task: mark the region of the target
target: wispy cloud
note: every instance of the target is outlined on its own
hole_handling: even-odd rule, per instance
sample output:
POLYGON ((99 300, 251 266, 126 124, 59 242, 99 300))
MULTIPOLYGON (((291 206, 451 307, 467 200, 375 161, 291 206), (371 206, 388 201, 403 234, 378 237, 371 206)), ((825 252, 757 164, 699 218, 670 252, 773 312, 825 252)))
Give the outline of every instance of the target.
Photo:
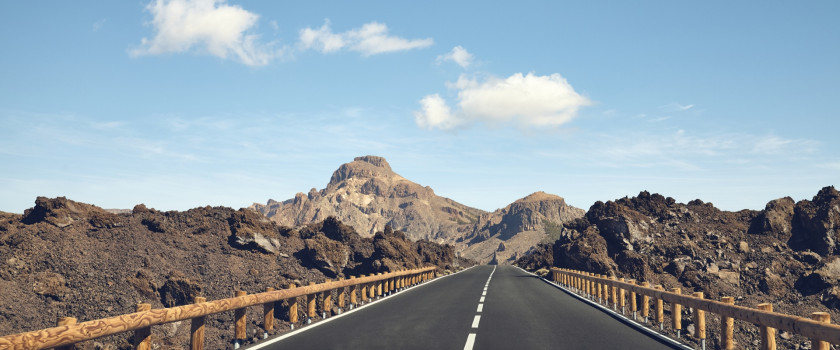
POLYGON ((98 32, 105 24, 107 20, 108 19, 100 19, 92 24, 92 29, 94 32, 98 32))
POLYGON ((474 59, 474 56, 461 46, 456 46, 448 53, 443 55, 439 55, 435 61, 439 64, 446 61, 450 61, 454 62, 463 68, 466 68, 471 65, 474 59))
POLYGON ((226 4, 226 0, 155 0, 147 5, 146 9, 153 17, 150 23, 156 34, 151 38, 143 38, 139 47, 129 50, 132 55, 137 56, 196 51, 209 54, 224 59, 232 57, 244 64, 251 66, 262 66, 283 55, 284 49, 276 47, 275 43, 261 43, 258 35, 253 32, 260 16, 238 6, 226 4))
POLYGON ((673 102, 657 107, 661 110, 665 112, 679 112, 686 111, 695 107, 695 105, 693 104, 689 104, 685 105, 675 102, 673 102))
POLYGON ((834 162, 829 162, 821 164, 816 165, 821 168, 833 170, 840 171, 840 161, 836 161, 834 162))
POLYGON ((745 133, 726 133, 712 134, 692 133, 681 129, 667 133, 626 132, 621 134, 601 135, 592 139, 594 143, 610 146, 604 147, 593 147, 595 158, 618 167, 650 167, 671 164, 683 169, 700 169, 702 164, 709 164, 713 167, 717 167, 723 162, 745 166, 809 156, 818 151, 815 141, 804 139, 791 139, 770 135, 757 135, 745 133))
POLYGON ((447 84, 450 89, 457 91, 457 107, 454 111, 445 100, 438 94, 429 95, 420 100, 421 110, 414 113, 415 121, 419 127, 431 129, 451 129, 468 126, 478 122, 489 124, 495 124, 512 122, 522 127, 555 127, 567 123, 576 116, 578 109, 593 104, 590 100, 576 92, 572 86, 559 74, 540 76, 530 73, 526 74, 516 73, 505 79, 490 76, 480 81, 462 74, 457 82, 447 84))
POLYGON ((299 31, 299 44, 302 50, 314 49, 323 53, 333 53, 345 49, 358 52, 364 56, 368 56, 385 53, 409 50, 431 46, 434 42, 432 38, 418 39, 407 39, 396 36, 390 35, 388 27, 384 24, 376 22, 372 22, 365 24, 359 28, 337 33, 333 32, 330 21, 326 20, 320 28, 315 29, 307 27, 299 31))

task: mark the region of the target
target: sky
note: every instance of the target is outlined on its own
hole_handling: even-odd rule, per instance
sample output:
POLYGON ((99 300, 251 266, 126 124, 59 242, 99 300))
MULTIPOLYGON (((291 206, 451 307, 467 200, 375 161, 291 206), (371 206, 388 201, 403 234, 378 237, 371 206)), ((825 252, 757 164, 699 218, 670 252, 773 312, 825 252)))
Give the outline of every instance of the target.
POLYGON ((37 196, 64 197, 106 208, 130 208, 139 203, 161 210, 185 210, 206 205, 239 208, 325 187, 334 169, 360 155, 383 155, 398 174, 466 205, 491 211, 538 190, 560 195, 571 205, 587 209, 594 203, 650 191, 685 202, 698 198, 726 210, 761 209, 774 198, 811 199, 821 187, 840 184, 840 21, 840 1, 643 1, 395 2, 298 2, 227 0, 57 1, 59 2, 4 1, 0 9, 0 211, 19 213, 33 206, 37 196))

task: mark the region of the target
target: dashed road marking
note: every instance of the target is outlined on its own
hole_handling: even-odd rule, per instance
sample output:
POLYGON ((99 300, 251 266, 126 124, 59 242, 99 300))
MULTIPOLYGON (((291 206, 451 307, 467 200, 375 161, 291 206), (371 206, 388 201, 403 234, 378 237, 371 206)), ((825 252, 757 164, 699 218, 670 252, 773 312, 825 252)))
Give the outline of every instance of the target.
POLYGON ((473 348, 476 336, 476 334, 474 333, 470 333, 468 336, 466 343, 464 347, 464 350, 472 350, 473 348))
MULTIPOLYGON (((484 286, 482 294, 480 298, 478 306, 476 312, 479 313, 483 312, 483 308, 489 284, 496 269, 495 265, 484 286)), ((472 350, 475 342, 476 333, 469 333, 466 343, 463 350, 472 350)), ((475 314, 471 329, 477 329, 480 321, 481 315, 476 315, 475 314)))

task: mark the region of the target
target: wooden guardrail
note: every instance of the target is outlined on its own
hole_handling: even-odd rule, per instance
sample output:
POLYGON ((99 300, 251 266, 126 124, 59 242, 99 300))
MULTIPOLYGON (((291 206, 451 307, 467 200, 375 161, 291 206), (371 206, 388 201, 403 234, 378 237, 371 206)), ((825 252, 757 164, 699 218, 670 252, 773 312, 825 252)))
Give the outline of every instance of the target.
POLYGON ((0 337, 0 349, 44 349, 51 348, 72 349, 72 344, 120 333, 134 331, 134 348, 145 350, 151 349, 151 326, 187 320, 191 320, 191 350, 204 349, 204 324, 206 316, 223 312, 234 311, 236 348, 240 341, 246 339, 246 307, 264 305, 265 319, 263 325, 265 333, 273 329, 274 319, 274 302, 290 299, 289 318, 293 325, 298 320, 297 298, 307 296, 307 317, 312 318, 316 317, 316 296, 320 293, 327 293, 322 297, 323 303, 321 309, 326 313, 332 308, 331 291, 338 290, 338 307, 344 308, 345 293, 349 294, 350 304, 354 305, 361 301, 369 300, 400 288, 416 284, 434 278, 434 266, 331 281, 299 287, 291 286, 287 289, 277 290, 270 288, 265 292, 247 295, 244 291, 236 291, 235 297, 207 302, 203 297, 197 297, 194 304, 153 310, 149 304, 137 304, 137 312, 113 317, 77 323, 75 318, 66 317, 59 320, 57 327, 16 334, 0 337), (356 292, 360 292, 357 299, 356 292))
POLYGON ((776 350, 775 334, 777 329, 787 331, 810 338, 813 350, 828 350, 831 344, 840 344, 840 326, 831 324, 829 314, 822 312, 811 313, 812 319, 773 312, 771 304, 765 303, 757 305, 757 309, 735 305, 733 297, 724 297, 719 301, 704 299, 702 293, 698 292, 690 295, 682 294, 679 287, 666 292, 661 285, 651 288, 649 283, 621 279, 568 269, 552 268, 552 280, 574 291, 609 307, 611 302, 613 309, 627 315, 625 295, 630 292, 630 310, 633 318, 637 319, 639 311, 646 324, 650 320, 649 303, 652 297, 655 305, 655 322, 662 331, 664 327, 663 301, 672 305, 672 328, 680 338, 682 306, 693 308, 693 315, 695 326, 694 337, 700 340, 701 348, 705 349, 706 330, 705 323, 705 311, 719 315, 721 322, 720 338, 722 349, 734 349, 733 332, 733 323, 735 319, 755 324, 761 329, 761 350, 776 350))

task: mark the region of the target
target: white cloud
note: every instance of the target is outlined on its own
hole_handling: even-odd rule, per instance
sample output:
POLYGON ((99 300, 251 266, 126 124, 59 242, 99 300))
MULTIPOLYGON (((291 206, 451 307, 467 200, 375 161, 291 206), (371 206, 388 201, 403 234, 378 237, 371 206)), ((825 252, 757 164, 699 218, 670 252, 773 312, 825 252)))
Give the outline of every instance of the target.
POLYGON ((140 46, 130 51, 134 56, 184 52, 196 49, 224 59, 232 57, 247 65, 254 66, 265 65, 282 54, 282 50, 277 49, 271 44, 259 43, 259 35, 251 33, 260 16, 238 6, 226 4, 226 0, 156 0, 146 5, 146 10, 152 14, 153 18, 151 22, 155 32, 154 38, 142 38, 140 46))
POLYGON ((363 56, 367 56, 384 53, 409 50, 431 46, 434 42, 431 38, 411 40, 389 35, 387 25, 376 22, 368 23, 359 28, 340 33, 333 33, 328 19, 319 29, 306 28, 301 30, 299 35, 300 45, 303 50, 314 49, 324 53, 332 53, 344 49, 360 52, 363 56))
POLYGON ((439 64, 445 61, 452 61, 459 65, 463 68, 466 68, 473 63, 474 56, 461 46, 455 46, 450 52, 444 55, 439 55, 436 60, 439 64))
POLYGON ((668 104, 660 106, 659 105, 659 109, 664 111, 667 112, 677 112, 686 111, 696 106, 693 104, 683 105, 679 103, 675 102, 673 102, 668 104))
POLYGON ((540 76, 529 74, 516 73, 505 79, 490 77, 482 82, 463 75, 454 83, 447 84, 449 88, 457 90, 457 109, 454 113, 443 98, 436 94, 426 96, 420 101, 422 109, 414 113, 416 123, 421 127, 431 129, 449 129, 477 122, 483 122, 492 124, 514 122, 523 127, 555 127, 566 123, 575 117, 579 108, 590 105, 591 101, 574 91, 573 87, 559 74, 540 76))
POLYGON ((457 117, 453 116, 450 108, 447 104, 446 101, 437 94, 433 94, 423 98, 420 102, 423 112, 415 112, 416 123, 423 128, 429 128, 450 129, 456 127, 460 122, 457 117))

